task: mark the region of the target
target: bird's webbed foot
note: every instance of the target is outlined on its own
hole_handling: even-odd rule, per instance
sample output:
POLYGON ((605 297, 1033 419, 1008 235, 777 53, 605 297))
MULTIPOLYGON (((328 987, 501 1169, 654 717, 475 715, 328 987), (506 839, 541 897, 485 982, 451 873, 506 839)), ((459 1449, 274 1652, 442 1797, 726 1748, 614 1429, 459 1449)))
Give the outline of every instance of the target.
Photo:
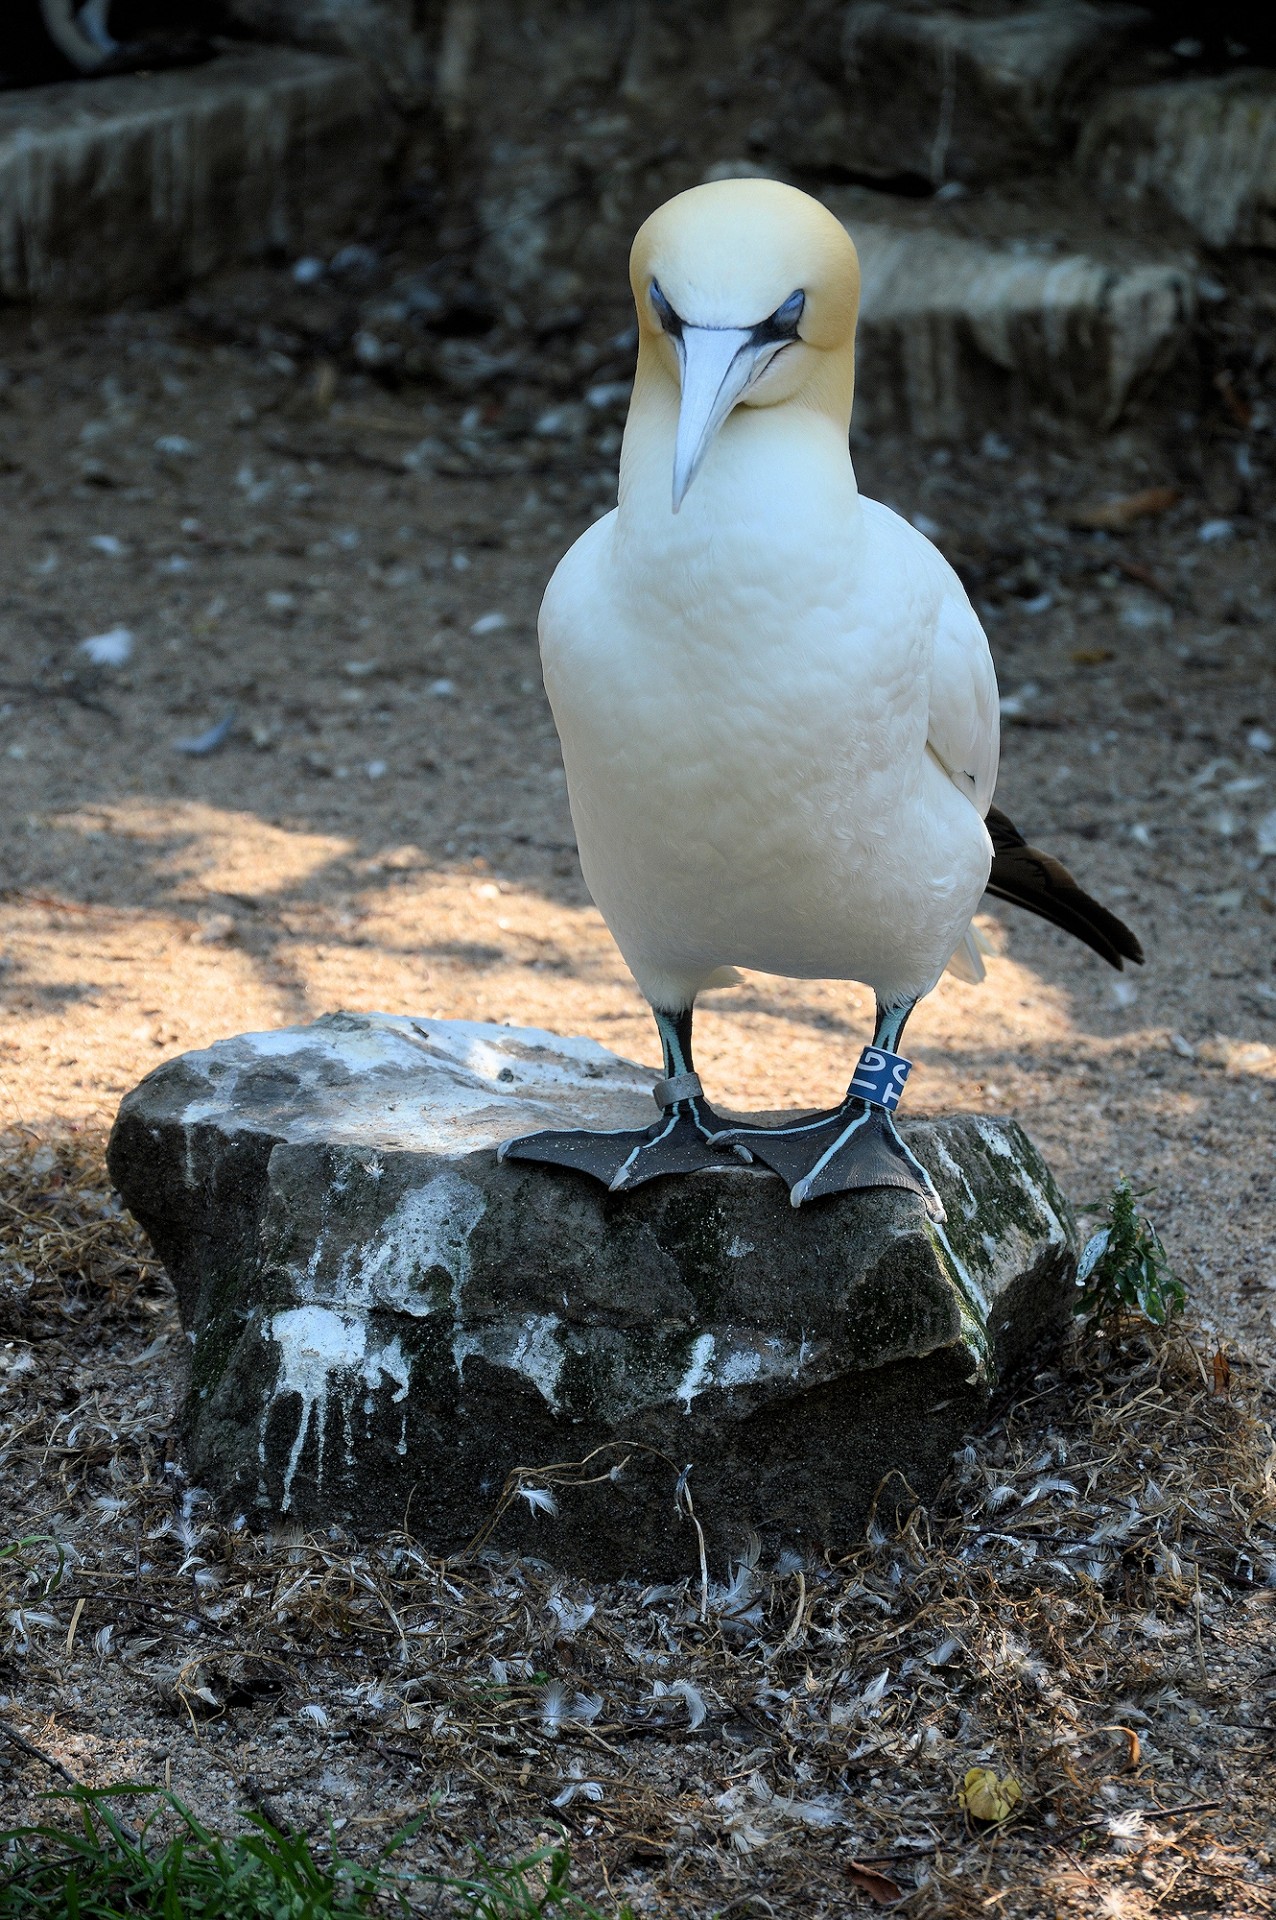
POLYGON ((614 1192, 627 1191, 659 1177, 697 1172, 747 1162, 751 1156, 746 1148, 711 1144, 727 1124, 704 1099, 697 1074, 688 1073, 660 1082, 654 1091, 662 1116, 646 1130, 592 1131, 587 1129, 539 1132, 505 1143, 499 1151, 499 1159, 534 1161, 568 1167, 597 1179, 614 1192))
POLYGON ((896 1187, 917 1193, 931 1218, 942 1222, 945 1212, 929 1173, 903 1141, 889 1112, 862 1099, 849 1097, 839 1108, 787 1128, 733 1128, 718 1136, 717 1145, 743 1147, 786 1181, 794 1208, 812 1199, 860 1189, 896 1187))
POLYGON ((879 1009, 874 1044, 864 1049, 843 1102, 836 1108, 780 1128, 731 1128, 718 1137, 717 1145, 743 1147, 787 1182, 794 1208, 812 1199, 859 1189, 895 1187, 917 1193, 931 1218, 942 1223, 946 1213, 930 1175, 899 1134, 892 1117, 911 1067, 909 1062, 893 1050, 911 1008, 879 1009))

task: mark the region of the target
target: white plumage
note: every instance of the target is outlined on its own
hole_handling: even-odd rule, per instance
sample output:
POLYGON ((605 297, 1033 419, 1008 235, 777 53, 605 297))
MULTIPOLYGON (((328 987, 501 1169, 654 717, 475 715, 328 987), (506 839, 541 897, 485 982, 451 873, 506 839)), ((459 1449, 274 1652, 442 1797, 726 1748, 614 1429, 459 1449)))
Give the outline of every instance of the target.
POLYGON ((988 878, 991 850, 984 822, 995 779, 998 744, 996 683, 986 641, 957 576, 926 539, 891 510, 858 496, 846 443, 833 443, 816 415, 738 410, 723 429, 678 517, 668 507, 671 436, 654 459, 631 462, 632 425, 621 506, 573 546, 553 577, 541 614, 545 681, 559 731, 582 864, 589 887, 642 991, 656 1007, 687 1007, 716 969, 736 965, 785 976, 856 978, 891 1006, 929 992, 966 932, 988 878))
POLYGON ((804 334, 832 308, 833 338, 821 358, 845 362, 846 379, 830 381, 818 357, 794 389, 786 362, 809 350, 799 338, 775 354, 700 450, 695 480, 675 513, 669 490, 686 410, 687 352, 671 367, 667 331, 645 332, 622 458, 619 507, 578 540, 553 575, 539 622, 546 683, 559 731, 585 879, 640 987, 656 1007, 687 1007, 715 971, 734 964, 780 975, 857 978, 892 1006, 929 992, 966 932, 987 880, 992 850, 983 823, 995 782, 998 747, 997 689, 987 643, 959 580, 935 548, 896 513, 859 495, 847 443, 858 269, 850 239, 820 205, 776 183, 740 180, 699 189, 662 208, 635 242, 635 292, 641 317, 653 279, 680 326, 722 337, 710 382, 739 339, 799 290, 804 334))

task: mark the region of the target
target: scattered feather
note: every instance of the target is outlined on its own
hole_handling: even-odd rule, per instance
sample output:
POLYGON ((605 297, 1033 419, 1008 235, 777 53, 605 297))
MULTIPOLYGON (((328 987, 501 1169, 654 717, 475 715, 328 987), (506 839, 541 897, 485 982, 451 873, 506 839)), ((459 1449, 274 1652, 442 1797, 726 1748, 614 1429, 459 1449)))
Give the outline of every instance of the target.
POLYGON ((1038 1481, 1024 1497, 1021 1505, 1026 1508, 1034 1504, 1038 1500, 1052 1493, 1066 1493, 1078 1498, 1078 1490, 1072 1482, 1064 1478, 1050 1476, 1038 1481))
POLYGON ((236 721, 236 713, 232 707, 223 715, 222 719, 200 734, 188 736, 180 736, 172 741, 172 750, 190 757, 205 757, 219 750, 229 739, 236 721))
POLYGON ((572 1637, 583 1629, 593 1617, 597 1609, 594 1601, 574 1603, 566 1599, 559 1589, 553 1589, 546 1602, 548 1611, 554 1616, 560 1634, 566 1637, 572 1637))
POLYGON ((1146 1822, 1144 1814, 1137 1808, 1107 1818, 1105 1825, 1107 1836, 1117 1850, 1123 1852, 1130 1851, 1146 1838, 1146 1822))
POLYGON ((600 1716, 604 1703, 601 1695, 578 1693, 573 1697, 564 1683, 556 1680, 549 1683, 542 1693, 540 1707, 540 1722, 550 1734, 555 1735, 566 1725, 573 1723, 588 1724, 600 1716))
POLYGON ((707 1709, 703 1696, 691 1682, 685 1679, 680 1679, 668 1684, 658 1680, 653 1682, 650 1698, 655 1701, 667 1698, 680 1698, 686 1705, 690 1730, 694 1731, 702 1725, 707 1715, 707 1709))
POLYGON ((644 1590, 640 1603, 644 1608, 664 1601, 686 1599, 686 1584, 680 1582, 653 1586, 644 1590))
POLYGON ((570 1781, 553 1799, 551 1803, 555 1808, 564 1809, 572 1804, 575 1799, 580 1798, 596 1803, 603 1801, 605 1796, 602 1784, 593 1780, 570 1781))
POLYGON ((134 650, 134 637, 131 631, 123 627, 116 627, 100 634, 88 637, 80 643, 79 649, 93 665, 103 667, 120 667, 127 663, 134 650))

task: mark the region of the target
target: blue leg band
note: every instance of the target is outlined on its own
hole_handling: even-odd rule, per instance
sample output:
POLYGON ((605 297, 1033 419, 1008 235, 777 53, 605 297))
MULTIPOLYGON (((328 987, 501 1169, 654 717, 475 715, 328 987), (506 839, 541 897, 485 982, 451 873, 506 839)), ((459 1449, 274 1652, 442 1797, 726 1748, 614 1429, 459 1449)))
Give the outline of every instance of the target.
POLYGON ((898 1106, 912 1063, 902 1056, 876 1046, 865 1046, 849 1086, 848 1093, 889 1111, 898 1106))

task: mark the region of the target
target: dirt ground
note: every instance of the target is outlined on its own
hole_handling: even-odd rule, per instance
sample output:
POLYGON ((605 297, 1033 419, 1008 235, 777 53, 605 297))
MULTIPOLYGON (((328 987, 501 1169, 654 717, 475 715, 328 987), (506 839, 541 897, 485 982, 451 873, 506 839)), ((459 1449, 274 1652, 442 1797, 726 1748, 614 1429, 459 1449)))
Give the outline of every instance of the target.
MULTIPOLYGON (((344 1007, 549 1026, 655 1062, 654 1030, 579 877, 554 730, 539 679, 534 632, 539 595, 560 552, 611 501, 630 347, 621 310, 525 354, 503 385, 474 396, 379 383, 346 357, 299 350, 289 317, 304 297, 283 270, 228 279, 186 307, 0 335, 0 747, 6 828, 0 850, 0 1100, 16 1139, 57 1147, 45 1182, 95 1220, 111 1219, 88 1163, 123 1091, 172 1053, 344 1007), (134 637, 126 664, 94 667, 80 643, 122 627, 134 637), (204 754, 178 749, 227 719, 225 740, 204 754)), ((1276 1351, 1276 1199, 1270 1174, 1276 1071, 1276 868, 1262 854, 1276 802, 1276 529, 1256 427, 1224 408, 1187 426, 1168 408, 1099 442, 1056 433, 941 450, 879 439, 855 445, 861 486, 919 520, 961 568, 987 624, 1007 705, 999 804, 1139 931, 1148 965, 1121 977, 1049 928, 999 909, 982 920, 995 952, 982 988, 946 980, 910 1027, 912 1112, 974 1107, 1020 1118, 1079 1205, 1099 1199, 1123 1170, 1139 1185, 1192 1297, 1201 1353, 1233 1340, 1266 1372, 1276 1351), (1178 503, 1112 534, 1070 526, 1076 507, 1166 485, 1178 503)), ((168 1297, 126 1247, 127 1298, 66 1349, 17 1338, 0 1355, 20 1396, 46 1366, 51 1399, 30 1405, 15 1530, 69 1530, 102 1568, 140 1567, 140 1522, 112 1533, 112 1499, 168 1500, 169 1611, 155 1631, 172 1671, 219 1632, 200 1613, 234 1551, 222 1531, 218 1579, 200 1585, 202 1508, 176 1491, 168 1297), (60 1403, 63 1427, 93 1418, 97 1452, 69 1480, 40 1410, 60 1403)), ((240 1725, 161 1707, 130 1684, 87 1617, 74 1668, 7 1657, 0 1683, 28 1732, 89 1778, 164 1774, 211 1807, 298 1780, 285 1812, 382 1795, 380 1820, 419 1801, 448 1713, 398 1702, 419 1742, 350 1764, 335 1751, 334 1674, 293 1650, 295 1698, 240 1725)), ((1184 1731, 1164 1776, 1192 1804, 1231 1802, 1234 1832, 1193 1843, 1187 1883, 1115 1834, 1103 1872, 1082 1862, 1006 1874, 983 1854, 964 1883, 972 1912, 1267 1911, 1259 1745, 1226 1733, 1204 1761, 1190 1729, 1262 1674, 1263 1612, 1208 1615, 1211 1700, 1182 1606, 1184 1731)), ((738 1108, 824 1103, 839 1095, 869 1025, 862 989, 753 977, 702 1004, 698 1063, 713 1097, 738 1108)), ((665 1795, 664 1838, 632 1812, 616 1888, 645 1912, 747 1911, 754 1843, 727 1837, 721 1876, 679 1866, 676 1803, 703 1759, 673 1757, 650 1790, 665 1795)), ((468 1775, 449 1833, 499 1839, 505 1818, 468 1775)), ((840 1912, 852 1895, 822 1891, 815 1858, 794 1900, 768 1882, 772 1913, 840 1912)), ((740 1813, 760 1768, 745 1725, 718 1785, 740 1813)), ((573 1632, 547 1644, 588 1690, 615 1649, 572 1655, 573 1632)), ((569 1813, 546 1789, 518 1833, 569 1813)), ((1127 1673, 1090 1696, 1116 1722, 1127 1673)), ((520 1777, 533 1800, 550 1739, 520 1777)))

